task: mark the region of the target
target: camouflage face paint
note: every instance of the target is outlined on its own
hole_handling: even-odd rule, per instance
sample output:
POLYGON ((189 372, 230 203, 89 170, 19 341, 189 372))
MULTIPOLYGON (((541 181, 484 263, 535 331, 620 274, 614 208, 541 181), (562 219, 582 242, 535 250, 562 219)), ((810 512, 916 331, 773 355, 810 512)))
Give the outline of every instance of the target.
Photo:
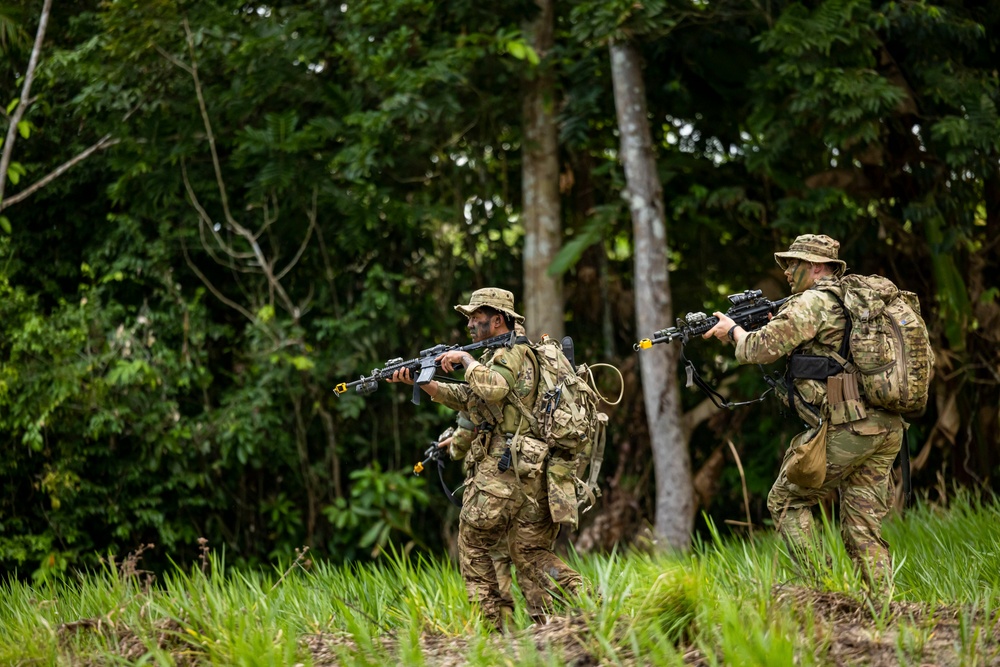
POLYGON ((492 330, 491 319, 484 313, 477 311, 469 318, 467 326, 474 343, 487 339, 491 336, 492 330))
POLYGON ((809 288, 813 284, 812 273, 812 269, 813 265, 809 262, 797 260, 792 260, 788 262, 785 272, 785 275, 790 285, 792 294, 802 292, 809 288))

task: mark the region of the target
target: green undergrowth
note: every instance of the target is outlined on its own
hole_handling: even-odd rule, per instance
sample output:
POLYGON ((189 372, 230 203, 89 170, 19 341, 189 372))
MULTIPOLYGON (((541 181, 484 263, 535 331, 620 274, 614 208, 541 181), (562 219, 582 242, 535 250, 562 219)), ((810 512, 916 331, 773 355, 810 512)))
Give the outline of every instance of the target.
MULTIPOLYGON (((990 615, 1000 604, 1000 508, 962 496, 945 509, 922 505, 891 521, 885 531, 893 549, 896 571, 890 606, 868 596, 842 545, 834 522, 821 522, 820 543, 807 564, 793 566, 773 532, 723 540, 716 532, 687 555, 651 554, 630 551, 570 558, 587 582, 586 590, 565 600, 564 609, 546 626, 532 626, 520 599, 512 630, 504 635, 489 632, 466 599, 462 580, 453 562, 415 556, 389 555, 373 565, 310 563, 304 554, 269 571, 242 571, 226 568, 223 556, 209 553, 199 567, 177 567, 153 580, 132 560, 46 583, 32 584, 10 578, 0 586, 0 665, 134 664, 300 665, 575 664, 582 653, 597 664, 833 665, 838 631, 852 626, 899 664, 918 664, 934 650, 936 623, 953 622, 954 636, 948 644, 957 664, 972 664, 998 630, 990 615)), ((857 664, 880 664, 874 658, 857 664)))

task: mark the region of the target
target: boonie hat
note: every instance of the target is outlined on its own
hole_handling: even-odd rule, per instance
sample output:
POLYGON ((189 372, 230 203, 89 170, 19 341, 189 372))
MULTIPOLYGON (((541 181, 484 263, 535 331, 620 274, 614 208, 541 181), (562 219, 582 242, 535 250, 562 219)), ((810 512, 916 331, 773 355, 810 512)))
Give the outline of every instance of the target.
POLYGON ((468 305, 456 305, 454 309, 469 318, 478 308, 490 307, 512 316, 517 323, 523 323, 524 317, 514 310, 514 298, 511 292, 503 289, 490 287, 479 289, 473 292, 468 305))
POLYGON ((775 260, 781 269, 786 270, 789 259, 797 259, 815 263, 827 263, 835 265, 835 274, 839 277, 843 275, 847 268, 846 263, 838 258, 839 242, 831 237, 824 235, 805 234, 797 237, 793 242, 787 252, 774 253, 775 260))

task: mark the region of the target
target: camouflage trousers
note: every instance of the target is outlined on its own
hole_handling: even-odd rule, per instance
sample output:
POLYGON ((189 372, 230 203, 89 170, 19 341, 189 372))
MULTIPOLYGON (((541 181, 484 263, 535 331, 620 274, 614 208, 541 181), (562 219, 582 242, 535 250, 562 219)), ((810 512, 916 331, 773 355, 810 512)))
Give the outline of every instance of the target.
POLYGON ((542 616, 552 608, 552 591, 560 589, 571 594, 581 583, 581 577, 551 550, 560 527, 552 521, 549 513, 545 474, 522 478, 519 484, 512 469, 501 474, 496 468, 496 457, 487 456, 476 465, 475 473, 465 489, 459 527, 458 546, 460 566, 469 599, 479 604, 486 619, 500 629, 513 613, 513 604, 509 589, 509 569, 503 558, 505 550, 516 570, 531 616, 542 616))
MULTIPOLYGON (((827 438, 827 462, 825 483, 818 489, 803 488, 788 481, 786 471, 792 448, 787 451, 777 479, 768 496, 768 506, 778 530, 786 541, 794 558, 817 541, 811 509, 834 489, 839 489, 841 534, 849 554, 873 588, 880 589, 886 586, 891 577, 892 567, 888 546, 881 534, 881 524, 889 509, 891 467, 902 443, 903 423, 900 415, 869 409, 867 418, 856 422, 829 427, 827 438)), ((809 432, 796 435, 791 444, 796 446, 809 432)))

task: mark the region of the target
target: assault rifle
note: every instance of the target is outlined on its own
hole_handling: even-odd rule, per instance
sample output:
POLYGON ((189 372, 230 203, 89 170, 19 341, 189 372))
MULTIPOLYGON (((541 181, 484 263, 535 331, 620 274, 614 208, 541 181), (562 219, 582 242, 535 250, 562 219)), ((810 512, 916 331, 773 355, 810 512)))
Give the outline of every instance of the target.
MULTIPOLYGON (((760 328, 769 321, 769 314, 774 313, 789 297, 773 302, 764 297, 761 290, 745 290, 744 292, 727 296, 732 305, 725 314, 745 330, 750 331, 760 328)), ((702 312, 694 312, 676 320, 676 326, 655 331, 652 338, 646 338, 633 345, 634 350, 647 349, 655 344, 669 342, 680 339, 684 345, 693 337, 704 334, 717 324, 719 319, 714 316, 709 316, 702 312)))
POLYGON ((363 396, 368 396, 377 390, 379 381, 389 379, 395 371, 406 368, 415 376, 412 401, 416 405, 420 404, 421 387, 434 379, 436 369, 440 367, 437 357, 448 351, 462 351, 469 352, 482 349, 493 349, 503 347, 513 347, 514 344, 527 343, 527 338, 517 336, 515 332, 510 332, 464 346, 440 344, 421 351, 418 357, 406 360, 396 358, 388 360, 383 368, 374 368, 369 376, 364 376, 353 382, 337 384, 333 390, 338 396, 344 393, 351 387, 355 387, 357 392, 363 396))
MULTIPOLYGON (((633 345, 635 350, 648 349, 657 343, 667 343, 680 339, 682 344, 681 359, 685 366, 688 387, 696 385, 710 398, 717 407, 731 409, 763 400, 768 392, 780 385, 780 381, 774 379, 761 367, 764 379, 771 386, 760 398, 750 401, 730 402, 705 382, 701 377, 693 363, 685 357, 684 348, 691 338, 702 335, 718 324, 719 318, 696 311, 676 320, 676 326, 654 332, 653 337, 644 339, 633 345)), ((747 290, 743 292, 727 296, 732 305, 726 313, 736 324, 748 331, 757 330, 769 321, 769 316, 787 301, 788 297, 773 302, 764 297, 761 290, 747 290)))
POLYGON ((462 502, 457 495, 458 488, 453 492, 444 480, 444 469, 449 458, 448 448, 439 446, 441 442, 454 435, 455 427, 449 427, 437 440, 432 442, 424 453, 426 459, 414 465, 413 470, 414 474, 418 476, 432 464, 436 466, 442 490, 451 503, 461 509, 462 502))

